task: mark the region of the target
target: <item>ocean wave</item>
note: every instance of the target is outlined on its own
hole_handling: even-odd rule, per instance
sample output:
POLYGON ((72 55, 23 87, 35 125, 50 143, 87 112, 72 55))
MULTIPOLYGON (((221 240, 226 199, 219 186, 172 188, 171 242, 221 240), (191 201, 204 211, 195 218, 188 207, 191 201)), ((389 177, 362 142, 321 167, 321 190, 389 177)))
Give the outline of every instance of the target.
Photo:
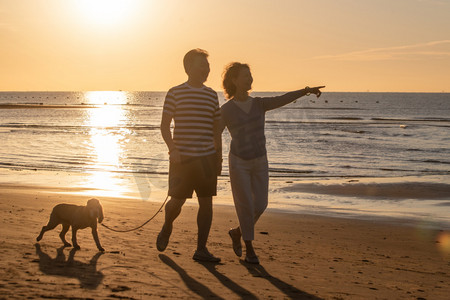
POLYGON ((394 200, 416 199, 423 200, 427 200, 446 199, 450 198, 450 184, 438 183, 416 182, 381 183, 373 183, 351 182, 352 183, 340 184, 308 184, 300 183, 278 189, 281 191, 326 194, 341 196, 354 197, 379 198, 394 200))
POLYGON ((31 103, 33 104, 27 103, 29 104, 0 104, 0 109, 34 109, 32 108, 41 109, 58 109, 65 108, 63 109, 74 108, 97 108, 102 106, 90 104, 78 104, 80 105, 74 104, 53 104, 35 103, 31 103))
POLYGON ((403 122, 450 122, 450 119, 448 118, 434 118, 430 117, 424 118, 387 118, 373 117, 375 118, 371 118, 371 120, 378 121, 384 121, 403 122))
POLYGON ((423 149, 413 148, 407 148, 409 149, 405 149, 406 151, 413 152, 422 152, 427 151, 423 149))
POLYGON ((130 125, 124 126, 104 126, 82 125, 48 125, 30 124, 26 124, 9 123, 5 124, 0 124, 0 128, 15 129, 42 129, 65 130, 75 130, 96 128, 99 129, 116 130, 120 129, 141 130, 159 130, 161 126, 157 125, 136 125, 128 126, 130 125))
POLYGON ((315 171, 307 170, 300 170, 284 168, 275 168, 271 167, 270 169, 269 167, 269 172, 276 173, 294 174, 310 174, 314 172, 315 171))
POLYGON ((106 106, 123 107, 141 107, 156 108, 160 109, 163 107, 159 104, 157 105, 149 104, 129 103, 123 104, 103 103, 105 104, 95 103, 82 103, 76 104, 72 103, 54 104, 49 104, 42 102, 34 102, 30 103, 0 103, 0 109, 70 109, 77 108, 81 109, 94 108, 102 108, 106 106))
POLYGON ((349 107, 284 107, 281 109, 288 110, 366 110, 362 108, 349 107))
POLYGON ((418 162, 434 164, 450 164, 450 161, 436 160, 428 159, 422 160, 418 160, 412 159, 408 161, 413 162, 418 162))
MULTIPOLYGON (((112 166, 107 165, 103 166, 95 165, 81 162, 77 163, 69 163, 65 162, 62 164, 56 161, 53 161, 54 164, 49 165, 41 164, 26 164, 16 163, 0 162, 0 168, 16 171, 28 170, 29 171, 56 171, 75 172, 80 173, 99 172, 97 171, 119 174, 136 174, 159 175, 164 176, 168 175, 168 170, 162 171, 153 171, 141 169, 124 169, 126 168, 118 169, 111 169, 112 166)), ((221 176, 228 176, 228 174, 224 174, 221 176)))
POLYGON ((337 120, 353 120, 357 121, 360 120, 364 120, 364 118, 358 117, 328 117, 330 118, 326 118, 324 119, 337 120))

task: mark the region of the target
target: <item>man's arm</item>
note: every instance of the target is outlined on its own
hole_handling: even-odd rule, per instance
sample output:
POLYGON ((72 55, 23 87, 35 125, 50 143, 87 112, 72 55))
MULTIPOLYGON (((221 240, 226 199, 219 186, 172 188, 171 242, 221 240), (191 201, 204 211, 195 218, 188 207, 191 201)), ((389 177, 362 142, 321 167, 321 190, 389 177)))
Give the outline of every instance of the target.
POLYGON ((172 122, 172 117, 165 113, 163 113, 162 116, 160 128, 163 139, 168 147, 169 151, 170 159, 170 161, 175 162, 179 162, 180 160, 180 155, 173 140, 172 135, 170 128, 171 120, 172 122))
POLYGON ((214 144, 216 152, 217 158, 217 175, 221 175, 222 165, 222 160, 223 162, 222 155, 222 133, 224 129, 224 127, 223 123, 221 119, 216 119, 213 126, 214 130, 214 144))

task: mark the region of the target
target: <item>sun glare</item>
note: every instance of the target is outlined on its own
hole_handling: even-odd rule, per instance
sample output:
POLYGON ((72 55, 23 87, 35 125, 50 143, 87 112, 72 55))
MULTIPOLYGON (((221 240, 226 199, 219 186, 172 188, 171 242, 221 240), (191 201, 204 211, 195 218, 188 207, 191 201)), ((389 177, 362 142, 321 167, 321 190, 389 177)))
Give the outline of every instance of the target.
POLYGON ((121 162, 124 154, 123 149, 124 144, 127 143, 127 135, 131 133, 125 127, 129 116, 120 104, 126 103, 128 95, 124 92, 114 91, 92 91, 85 93, 85 97, 90 104, 104 104, 94 108, 87 110, 86 124, 90 129, 90 143, 95 159, 93 167, 95 169, 88 178, 87 187, 97 189, 97 194, 102 196, 111 195, 119 195, 128 191, 120 178, 115 172, 121 168, 121 162))
POLYGON ((81 14, 89 23, 94 24, 106 26, 113 25, 117 25, 122 23, 134 12, 136 12, 136 0, 77 0, 76 3, 81 14))
POLYGON ((100 104, 117 105, 126 104, 127 102, 127 97, 128 97, 126 92, 118 91, 90 91, 85 93, 85 97, 88 101, 89 104, 100 104))

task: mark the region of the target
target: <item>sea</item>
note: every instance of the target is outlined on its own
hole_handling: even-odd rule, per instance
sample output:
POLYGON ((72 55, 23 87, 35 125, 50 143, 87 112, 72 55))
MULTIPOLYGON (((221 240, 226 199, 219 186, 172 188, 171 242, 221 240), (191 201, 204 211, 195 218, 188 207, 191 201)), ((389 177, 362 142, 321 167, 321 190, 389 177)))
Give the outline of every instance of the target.
MULTIPOLYGON (((293 212, 310 213, 351 217, 390 217, 414 219, 450 227, 450 93, 364 93, 324 92, 320 98, 310 95, 266 114, 266 135, 270 170, 271 194, 278 195, 268 208, 293 212), (368 189, 392 191, 387 193, 367 193, 368 189), (346 186, 352 190, 365 192, 346 193, 346 186)), ((130 195, 134 186, 143 200, 150 198, 151 190, 163 190, 167 189, 168 150, 161 137, 159 128, 165 92, 91 91, 81 92, 0 92, 0 183, 23 183, 41 185, 69 185, 73 187, 84 187, 89 190, 110 191, 108 195, 123 196, 130 195)), ((224 162, 218 193, 229 193, 229 188, 221 188, 220 183, 228 184, 228 153, 230 137, 226 129, 223 135, 224 162)), ((254 97, 269 97, 283 94, 283 92, 252 92, 254 97)), ((219 93, 220 104, 225 102, 223 95, 219 93)))

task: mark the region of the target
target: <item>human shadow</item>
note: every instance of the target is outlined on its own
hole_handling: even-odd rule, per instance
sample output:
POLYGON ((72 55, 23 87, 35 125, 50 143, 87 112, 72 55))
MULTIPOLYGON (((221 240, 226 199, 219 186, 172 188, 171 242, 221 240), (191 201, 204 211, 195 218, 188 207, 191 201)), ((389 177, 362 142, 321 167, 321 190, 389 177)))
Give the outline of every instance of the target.
POLYGON ((179 274, 181 278, 186 285, 190 290, 198 295, 204 299, 208 299, 212 298, 219 299, 224 299, 212 291, 206 286, 201 283, 192 277, 181 267, 170 258, 163 254, 158 254, 161 261, 170 267, 179 274))
POLYGON ((89 289, 96 289, 103 280, 104 276, 101 272, 96 269, 97 262, 99 258, 104 252, 99 252, 92 257, 88 264, 75 260, 74 257, 77 250, 78 249, 72 248, 70 252, 67 261, 64 252, 64 246, 57 249, 57 254, 56 258, 52 258, 47 254, 41 250, 40 244, 35 243, 36 253, 39 257, 39 267, 40 271, 47 275, 54 275, 58 276, 78 279, 82 288, 89 289))
POLYGON ((216 269, 216 264, 212 264, 207 262, 197 262, 202 265, 213 275, 226 287, 235 293, 243 299, 258 299, 258 297, 249 291, 232 280, 228 277, 221 273, 216 269))
POLYGON ((275 277, 268 273, 262 265, 256 265, 247 263, 243 260, 239 260, 241 264, 246 267, 250 274, 256 277, 260 277, 265 279, 282 292, 290 299, 305 299, 321 300, 321 298, 300 290, 297 288, 275 277))

